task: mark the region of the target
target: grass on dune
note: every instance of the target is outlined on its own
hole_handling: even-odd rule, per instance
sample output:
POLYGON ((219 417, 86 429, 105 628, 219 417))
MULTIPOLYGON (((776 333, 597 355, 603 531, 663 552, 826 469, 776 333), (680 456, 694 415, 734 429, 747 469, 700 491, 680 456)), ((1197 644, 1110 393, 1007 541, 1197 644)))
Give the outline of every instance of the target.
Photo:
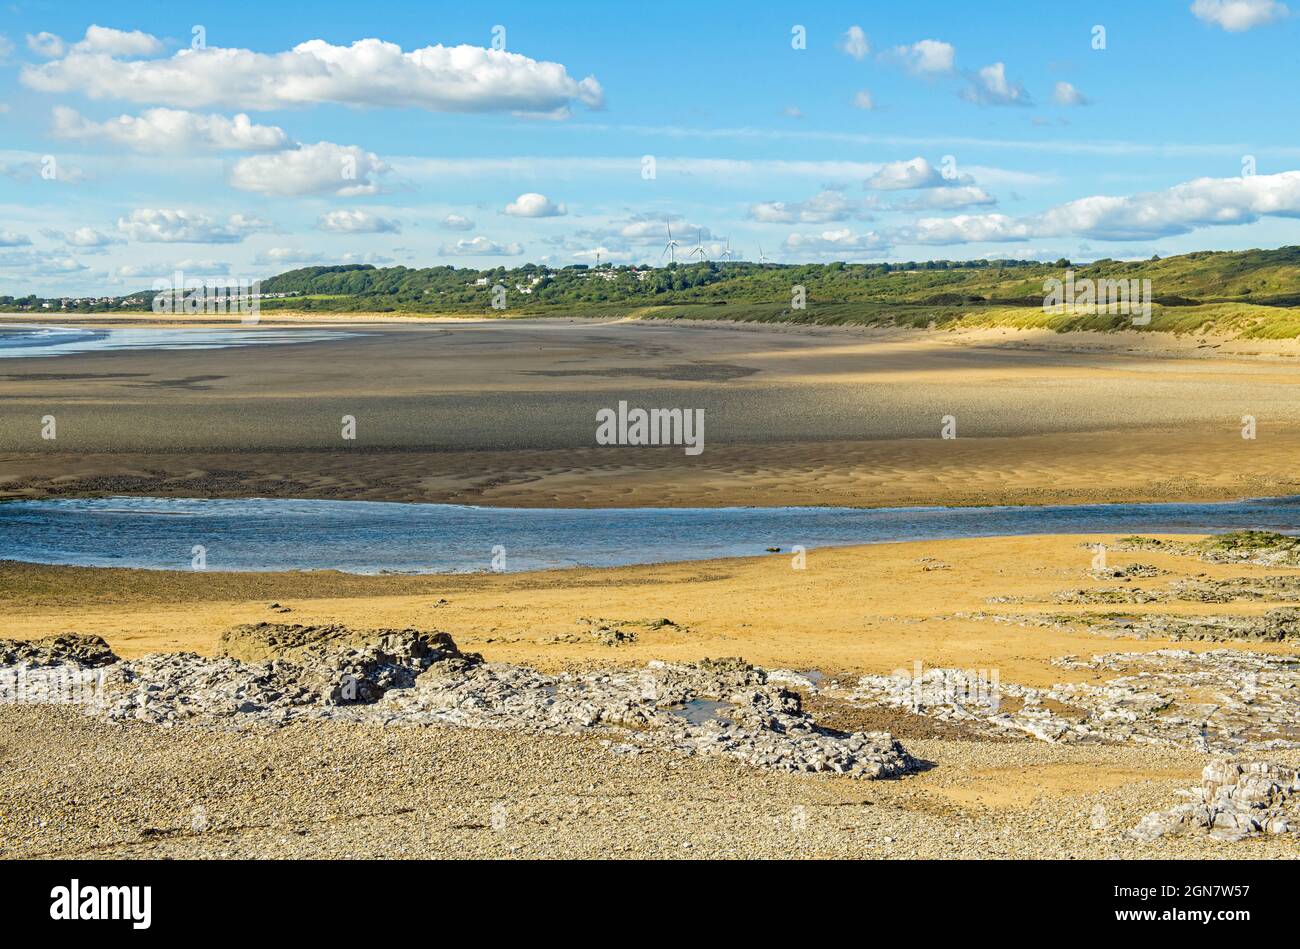
POLYGON ((1046 330, 1059 332, 1136 330, 1180 334, 1211 334, 1238 338, 1291 339, 1300 337, 1300 310, 1242 303, 1221 303, 1177 307, 1153 305, 1150 324, 1138 327, 1128 315, 1103 313, 1057 314, 1045 312, 1042 307, 1012 306, 940 306, 851 302, 809 303, 805 310, 791 310, 788 305, 751 303, 733 304, 704 304, 644 307, 630 314, 640 318, 718 320, 834 326, 838 325, 891 326, 924 329, 985 329, 1046 330))

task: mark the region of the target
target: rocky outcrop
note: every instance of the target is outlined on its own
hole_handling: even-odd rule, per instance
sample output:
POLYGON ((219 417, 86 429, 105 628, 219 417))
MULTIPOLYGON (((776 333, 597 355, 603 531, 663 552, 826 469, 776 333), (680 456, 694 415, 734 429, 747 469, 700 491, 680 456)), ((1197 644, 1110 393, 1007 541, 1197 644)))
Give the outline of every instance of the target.
POLYGON ((1259 577, 1241 577, 1214 579, 1200 577, 1172 580, 1169 586, 1171 598, 1183 601, 1220 603, 1240 601, 1300 601, 1300 575, 1272 575, 1259 577))
POLYGON ((42 667, 62 665, 71 665, 87 668, 107 666, 119 660, 107 643, 100 636, 65 633, 54 636, 30 641, 0 640, 0 666, 17 666, 42 667))
POLYGON ((524 667, 486 663, 476 654, 462 653, 447 634, 408 630, 353 631, 345 628, 259 624, 233 629, 222 639, 224 655, 213 659, 189 653, 155 654, 107 666, 90 712, 112 721, 167 725, 182 721, 219 728, 275 727, 305 718, 397 725, 446 725, 601 737, 613 753, 632 754, 654 747, 684 754, 730 756, 757 767, 796 772, 830 772, 857 778, 893 777, 914 769, 918 763, 886 732, 840 732, 819 726, 802 708, 798 694, 767 680, 766 672, 734 658, 687 664, 650 663, 645 668, 549 675, 524 667))
MULTIPOLYGON (((1059 591, 1053 594, 1052 599, 1055 603, 1098 605, 1131 604, 1142 604, 1167 601, 1170 594, 1160 591, 1151 591, 1134 587, 1112 587, 1059 591)), ((1022 598, 1018 599, 1006 598, 990 598, 989 603, 1029 602, 1022 598)))
POLYGON ((760 767, 786 771, 831 772, 862 778, 890 777, 910 771, 917 764, 888 733, 844 733, 821 727, 802 709, 798 694, 768 682, 765 671, 736 660, 706 660, 688 664, 651 663, 641 669, 550 676, 522 667, 487 664, 450 676, 438 667, 420 677, 413 690, 389 692, 377 711, 390 708, 399 720, 445 721, 472 727, 511 728, 570 734, 604 730, 615 740, 614 749, 628 753, 642 747, 662 747, 688 754, 727 755, 760 767))
MULTIPOLYGON (((1054 603, 1098 605, 1138 604, 1178 601, 1183 602, 1220 603, 1265 601, 1282 602, 1300 602, 1300 575, 1272 575, 1259 577, 1208 578, 1203 576, 1172 579, 1164 590, 1126 585, 1063 590, 1053 593, 1050 599, 1054 603)), ((1018 596, 992 596, 985 600, 991 605, 1019 605, 1046 602, 1040 597, 1018 596)))
POLYGON ((1223 642, 1228 641, 1279 642, 1300 639, 1300 607, 1277 607, 1257 616, 1239 615, 1203 615, 1108 613, 992 614, 985 613, 957 614, 961 617, 1025 627, 1039 627, 1073 632, 1082 630, 1111 638, 1161 639, 1223 642))
POLYGON ((1083 660, 1068 655, 1052 661, 1062 669, 1112 674, 1101 683, 1060 683, 1044 690, 991 679, 975 670, 927 669, 918 677, 903 671, 887 676, 863 676, 843 698, 854 704, 905 709, 946 722, 962 723, 990 735, 1026 735, 1054 743, 1143 743, 1182 747, 1217 754, 1242 754, 1281 748, 1300 748, 1300 714, 1295 701, 1300 692, 1300 658, 1230 650, 1196 652, 1169 649, 1143 653, 1110 653, 1083 660))
POLYGON ((1139 638, 1157 638, 1175 640, 1278 642, 1300 638, 1300 607, 1278 607, 1267 611, 1261 616, 1220 615, 1202 616, 1183 616, 1171 614, 1148 614, 1141 617, 1113 616, 1089 620, 1094 628, 1100 624, 1108 635, 1129 635, 1139 638))
POLYGON ((1295 770, 1277 764, 1261 761, 1236 762, 1216 759, 1205 766, 1200 787, 1181 792, 1189 800, 1168 810, 1147 815, 1130 833, 1138 839, 1148 842, 1165 836, 1203 833, 1223 841, 1237 841, 1260 835, 1288 835, 1300 837, 1300 777, 1295 770))
POLYGON ((1108 547, 1114 551, 1156 551, 1182 556, 1194 557, 1209 563, 1230 564, 1244 563, 1267 566, 1300 567, 1300 538, 1269 531, 1241 530, 1208 538, 1203 541, 1190 543, 1181 541, 1137 536, 1124 537, 1108 547))
POLYGON ((1089 575, 1096 579, 1117 579, 1124 580, 1136 578, 1155 578, 1168 572, 1153 565, 1138 563, 1132 563, 1123 566, 1105 567, 1094 568, 1089 570, 1089 575))
POLYGON ((360 631, 338 626, 322 627, 262 623, 234 628, 221 637, 222 657, 212 660, 190 654, 156 654, 113 666, 105 680, 108 717, 118 720, 173 721, 181 718, 263 712, 285 720, 288 710, 322 706, 363 705, 377 703, 390 688, 411 688, 419 675, 437 662, 460 668, 481 662, 480 655, 461 653, 448 633, 409 629, 360 631), (238 656, 265 657, 252 661, 238 656))
POLYGON ((426 651, 445 652, 440 658, 467 657, 461 654, 448 633, 423 631, 412 628, 400 629, 356 629, 342 625, 316 625, 257 623, 233 627, 222 635, 219 646, 220 655, 246 661, 288 660, 307 663, 320 661, 325 658, 349 650, 361 650, 387 642, 399 649, 410 650, 413 658, 423 656, 426 651))

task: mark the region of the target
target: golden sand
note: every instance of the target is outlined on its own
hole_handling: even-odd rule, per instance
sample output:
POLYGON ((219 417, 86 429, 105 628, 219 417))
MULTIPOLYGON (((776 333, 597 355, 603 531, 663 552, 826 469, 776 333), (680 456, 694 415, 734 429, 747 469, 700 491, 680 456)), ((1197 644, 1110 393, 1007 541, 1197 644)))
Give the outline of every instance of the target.
MULTIPOLYGON (((1133 585, 1089 578, 1095 534, 914 542, 811 550, 801 571, 788 554, 664 565, 450 576, 338 578, 328 574, 205 574, 128 571, 105 571, 31 567, 7 576, 5 635, 26 638, 67 631, 102 635, 124 657, 171 649, 214 654, 221 632, 236 624, 262 622, 440 629, 487 658, 552 669, 593 664, 636 666, 654 658, 680 661, 735 655, 762 666, 854 674, 940 666, 997 670, 1002 680, 1038 687, 1090 677, 1050 666, 1055 656, 1169 648, 1169 640, 1108 639, 1094 634, 999 623, 956 615, 1113 612, 1115 607, 1054 604, 1050 595, 1059 590, 1133 585), (612 620, 637 633, 637 641, 612 648, 586 637, 582 618, 612 620), (40 577, 59 577, 46 593, 33 592, 40 577), (1024 597, 1028 603, 990 604, 990 597, 1024 597), (292 610, 286 614, 269 609, 272 601, 292 610), (653 628, 659 618, 677 625, 653 628), (147 585, 134 589, 132 575, 147 585), (210 589, 218 577, 222 593, 210 589)), ((1282 568, 1214 565, 1161 553, 1109 554, 1111 567, 1142 561, 1171 572, 1137 584, 1158 590, 1171 580, 1200 574, 1216 577, 1288 572, 1282 568)), ((1175 602, 1124 606, 1123 612, 1262 614, 1276 602, 1219 604, 1175 602)), ((1294 644, 1179 642, 1184 649, 1237 648, 1278 652, 1294 651, 1294 644)))

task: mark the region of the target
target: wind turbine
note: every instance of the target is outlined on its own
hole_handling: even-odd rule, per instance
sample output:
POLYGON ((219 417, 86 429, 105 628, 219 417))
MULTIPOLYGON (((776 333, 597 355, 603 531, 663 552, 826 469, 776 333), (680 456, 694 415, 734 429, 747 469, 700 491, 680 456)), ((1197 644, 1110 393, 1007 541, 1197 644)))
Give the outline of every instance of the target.
POLYGON ((707 259, 707 255, 702 246, 702 228, 697 233, 697 245, 688 252, 688 257, 698 255, 701 260, 707 259))
POLYGON ((675 250, 680 244, 672 238, 670 221, 666 219, 666 224, 668 239, 660 256, 659 260, 662 261, 665 252, 670 256, 670 264, 675 262, 675 250))
POLYGON ((761 245, 759 245, 759 263, 764 264, 768 262, 768 257, 767 259, 762 250, 761 245))
POLYGON ((732 251, 730 247, 729 237, 726 242, 726 246, 720 257, 724 260, 728 260, 732 259, 732 251))

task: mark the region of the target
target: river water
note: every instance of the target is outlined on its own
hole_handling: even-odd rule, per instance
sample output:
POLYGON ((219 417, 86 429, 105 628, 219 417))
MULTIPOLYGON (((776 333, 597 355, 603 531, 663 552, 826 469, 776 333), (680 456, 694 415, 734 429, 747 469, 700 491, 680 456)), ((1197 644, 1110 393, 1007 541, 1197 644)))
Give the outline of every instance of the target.
POLYGON ((278 499, 191 500, 136 497, 0 502, 0 558, 54 564, 190 570, 199 546, 207 569, 228 571, 337 570, 359 573, 404 572, 463 572, 498 568, 511 571, 584 565, 609 566, 744 556, 766 556, 771 546, 788 555, 796 545, 806 548, 931 539, 1055 533, 1206 533, 1249 527, 1300 534, 1300 498, 1262 499, 1236 502, 956 508, 926 507, 871 509, 815 507, 674 509, 518 509, 437 504, 278 499))

